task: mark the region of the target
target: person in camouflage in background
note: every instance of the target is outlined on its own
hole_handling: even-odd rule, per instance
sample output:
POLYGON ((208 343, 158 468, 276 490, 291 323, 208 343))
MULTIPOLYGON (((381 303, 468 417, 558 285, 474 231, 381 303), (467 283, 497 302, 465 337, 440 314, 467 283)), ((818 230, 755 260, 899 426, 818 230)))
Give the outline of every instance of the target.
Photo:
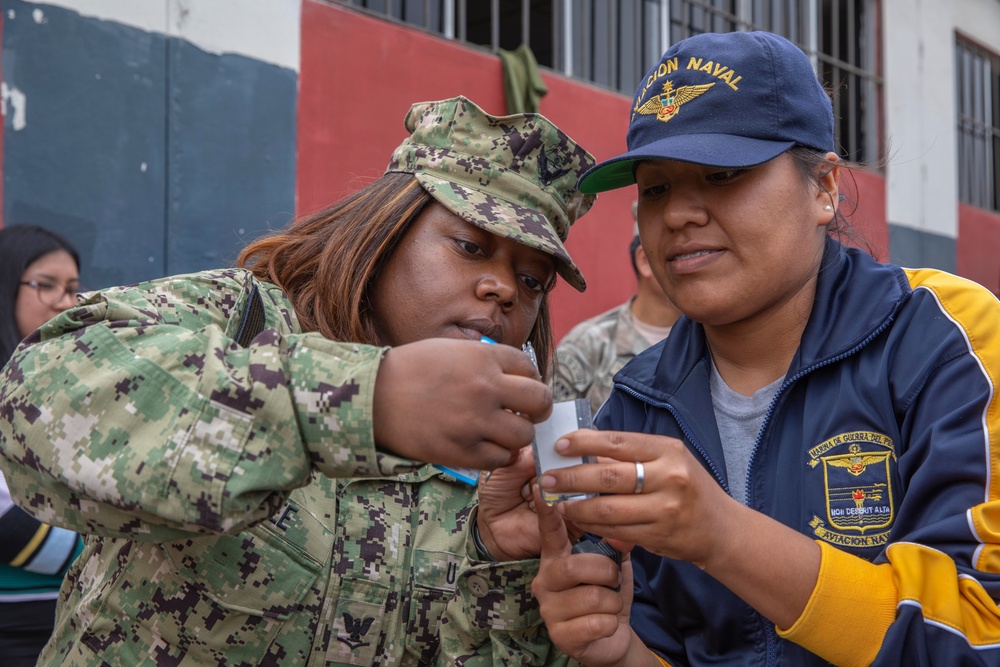
POLYGON ((97 292, 30 335, 2 373, 0 428, 4 471, 20 504, 39 519, 86 534, 86 546, 62 587, 56 630, 39 663, 48 665, 564 665, 568 659, 551 646, 530 591, 540 545, 536 520, 521 490, 535 472, 527 444, 551 408, 551 394, 520 346, 530 340, 546 370, 553 345, 546 300, 557 273, 582 292, 586 282, 562 245, 571 225, 594 201, 576 191, 576 179, 594 163, 592 156, 537 113, 493 117, 462 97, 413 105, 404 122, 410 132, 381 178, 329 208, 247 246, 234 268, 171 277, 97 292), (429 463, 495 471, 477 490, 429 463), (484 346, 481 335, 504 344, 484 346))
MULTIPOLYGON (((637 282, 636 292, 624 303, 577 324, 565 335, 556 348, 556 363, 551 384, 555 402, 584 398, 590 399, 592 412, 595 416, 613 388, 615 374, 636 355, 668 336, 671 328, 681 314, 665 294, 653 274, 638 235, 638 227, 634 226, 632 240, 629 247, 629 257, 637 282)), ((637 201, 632 204, 632 217, 635 222, 637 201)))

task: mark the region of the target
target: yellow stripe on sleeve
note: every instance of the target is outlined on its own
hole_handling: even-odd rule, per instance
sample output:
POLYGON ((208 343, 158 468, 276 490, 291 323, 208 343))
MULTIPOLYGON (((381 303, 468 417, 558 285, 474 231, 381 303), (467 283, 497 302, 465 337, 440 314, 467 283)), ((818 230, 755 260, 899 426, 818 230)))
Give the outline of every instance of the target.
POLYGON ((968 342, 971 354, 979 361, 991 390, 990 402, 983 417, 983 426, 987 449, 986 455, 990 465, 989 483, 984 501, 1000 499, 1000 455, 994 450, 1000 442, 1000 402, 996 393, 997 381, 1000 376, 1000 308, 997 298, 983 286, 975 282, 934 269, 905 269, 912 289, 924 288, 932 292, 946 315, 962 329, 968 342))
POLYGON ((653 652, 654 657, 665 667, 673 667, 667 661, 658 655, 654 654, 653 652))
POLYGON ((887 564, 877 565, 837 549, 821 541, 817 541, 821 549, 821 563, 816 585, 799 619, 788 629, 776 628, 778 635, 796 643, 834 664, 846 667, 865 667, 874 661, 889 627, 895 619, 897 598, 892 579, 892 568, 887 564))
POLYGON ((963 637, 975 648, 1000 644, 1000 609, 980 583, 971 577, 959 577, 954 561, 947 554, 925 546, 906 542, 889 545, 887 555, 892 564, 895 584, 898 591, 900 604, 914 603, 919 605, 926 620, 946 627, 963 637))
POLYGON ((34 555, 42 544, 47 536, 50 529, 50 525, 42 523, 39 527, 35 534, 32 538, 9 564, 14 567, 20 567, 34 555))
POLYGON ((974 566, 980 571, 993 574, 1000 574, 1000 501, 995 500, 974 507, 969 510, 970 521, 979 539, 983 543, 975 560, 974 566))

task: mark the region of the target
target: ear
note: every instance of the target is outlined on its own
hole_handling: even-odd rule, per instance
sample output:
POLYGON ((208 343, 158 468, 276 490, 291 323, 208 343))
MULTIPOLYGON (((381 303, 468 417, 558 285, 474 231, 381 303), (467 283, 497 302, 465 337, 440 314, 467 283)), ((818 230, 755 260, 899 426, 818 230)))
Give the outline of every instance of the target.
POLYGON ((827 163, 822 166, 817 179, 818 188, 815 197, 815 202, 818 214, 817 218, 819 226, 824 226, 830 222, 836 214, 840 202, 839 195, 839 185, 840 163, 838 156, 832 152, 828 152, 824 158, 827 163))
POLYGON ((653 280, 656 280, 651 269, 648 259, 641 245, 639 245, 635 253, 636 266, 640 275, 645 278, 653 280))

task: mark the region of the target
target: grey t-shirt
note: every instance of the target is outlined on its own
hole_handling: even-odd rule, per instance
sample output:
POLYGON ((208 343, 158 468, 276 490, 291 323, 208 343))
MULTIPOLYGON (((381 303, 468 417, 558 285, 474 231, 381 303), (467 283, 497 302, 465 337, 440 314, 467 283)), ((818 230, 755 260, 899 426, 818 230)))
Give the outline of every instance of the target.
POLYGON ((719 373, 713 361, 710 389, 719 432, 724 453, 727 474, 731 495, 741 503, 747 504, 746 487, 749 461, 754 449, 766 412, 784 377, 778 379, 749 396, 745 396, 734 391, 725 382, 719 373))

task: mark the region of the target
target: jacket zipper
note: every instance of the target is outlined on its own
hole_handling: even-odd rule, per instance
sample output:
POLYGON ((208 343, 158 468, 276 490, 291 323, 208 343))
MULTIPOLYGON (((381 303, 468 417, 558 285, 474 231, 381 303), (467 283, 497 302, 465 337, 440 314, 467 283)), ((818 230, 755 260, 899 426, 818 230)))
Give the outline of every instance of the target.
MULTIPOLYGON (((748 506, 753 508, 753 489, 750 478, 762 437, 772 417, 776 403, 787 388, 806 375, 818 369, 843 360, 864 348, 894 321, 894 315, 889 315, 880 326, 854 347, 836 356, 802 369, 790 378, 786 378, 773 397, 763 421, 748 464, 746 483, 748 506)), ((675 409, 669 404, 654 400, 622 384, 615 384, 615 388, 621 390, 648 405, 666 410, 672 415, 687 440, 707 465, 717 482, 731 495, 730 489, 713 461, 692 433, 675 409)), ((777 665, 776 658, 778 638, 773 624, 756 610, 752 610, 757 622, 762 628, 766 641, 766 666, 777 665)))
MULTIPOLYGON (((862 341, 852 348, 838 355, 802 369, 793 376, 785 380, 773 396, 763 421, 748 463, 745 486, 747 495, 748 507, 754 508, 753 486, 751 482, 752 472, 763 435, 773 415, 776 404, 783 393, 793 384, 806 375, 818 369, 841 361, 855 354, 866 346, 892 323, 894 318, 891 314, 883 323, 862 341)), ((764 631, 766 640, 767 665, 776 665, 776 655, 778 638, 773 623, 755 611, 756 616, 764 631)))
POLYGON ((624 385, 616 384, 615 388, 619 389, 648 405, 666 410, 673 416, 685 437, 706 464, 717 482, 729 493, 728 485, 725 481, 715 464, 687 426, 675 409, 669 404, 654 400, 624 385))

